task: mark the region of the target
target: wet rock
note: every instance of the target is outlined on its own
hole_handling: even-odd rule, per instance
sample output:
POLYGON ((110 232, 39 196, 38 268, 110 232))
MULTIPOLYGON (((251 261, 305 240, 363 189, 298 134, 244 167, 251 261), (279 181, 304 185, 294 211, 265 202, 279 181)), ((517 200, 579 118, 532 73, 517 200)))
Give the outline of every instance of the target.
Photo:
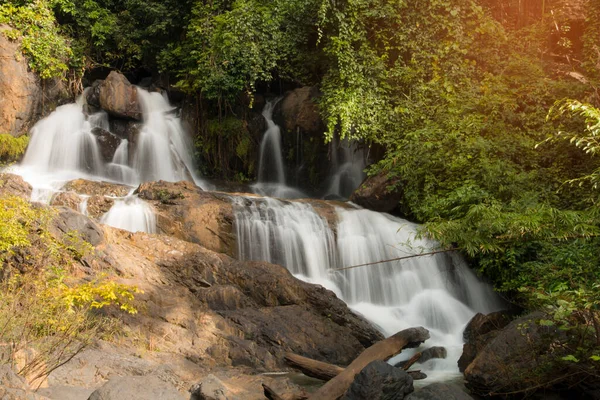
POLYGON ((111 379, 104 385, 95 391, 89 396, 88 400, 120 400, 143 399, 180 400, 186 399, 170 384, 165 382, 154 376, 133 376, 129 377, 119 377, 111 379))
POLYGON ((6 25, 0 25, 0 132, 9 133, 16 137, 26 133, 34 123, 41 104, 41 86, 39 78, 28 69, 28 61, 22 54, 20 40, 9 40, 5 35, 5 31, 14 30, 6 25))
POLYGON ((325 127, 320 116, 316 101, 319 96, 318 88, 314 87, 303 87, 294 90, 286 94, 280 105, 280 112, 282 120, 282 127, 285 131, 295 133, 299 130, 305 133, 316 135, 323 134, 325 127))
POLYGON ((0 176, 0 197, 16 196, 28 200, 30 199, 32 191, 31 185, 23 180, 23 178, 17 175, 6 173, 2 173, 0 176))
POLYGON ((67 235, 67 236, 75 233, 83 240, 89 243, 93 246, 96 246, 102 242, 104 235, 101 228, 89 218, 67 207, 58 207, 58 212, 51 224, 50 229, 51 233, 61 240, 67 235))
POLYGON ((86 214, 94 218, 98 219, 108 212, 113 205, 115 200, 111 198, 103 196, 92 196, 87 200, 86 214))
POLYGON ((464 373, 466 386, 472 393, 485 396, 491 393, 499 394, 518 391, 526 391, 536 387, 542 387, 550 382, 559 383, 561 375, 566 378, 568 374, 552 361, 561 357, 561 348, 552 345, 558 340, 563 340, 564 333, 553 326, 542 326, 537 323, 543 317, 543 313, 533 313, 514 320, 485 345, 466 369, 464 373), (555 365, 550 370, 547 365, 555 365))
POLYGON ((99 101, 101 108, 114 117, 138 120, 142 119, 141 107, 138 98, 137 89, 129 82, 125 76, 113 70, 99 87, 99 101))
POLYGON ((55 194, 50 201, 50 206, 63 206, 71 209, 75 211, 80 211, 80 206, 83 200, 83 198, 76 193, 70 191, 68 192, 60 192, 55 194))
POLYGON ((111 162, 117 149, 121 143, 121 139, 115 135, 105 130, 98 127, 92 128, 92 133, 96 136, 101 156, 104 162, 107 163, 111 162))
POLYGON ((79 194, 91 196, 101 196, 122 197, 127 195, 131 191, 130 187, 123 185, 98 181, 90 181, 83 179, 77 179, 69 182, 63 187, 63 190, 72 191, 79 194))
POLYGON ((383 361, 372 361, 359 373, 355 376, 354 380, 342 398, 342 400, 399 400, 403 399, 414 390, 413 385, 413 379, 404 371, 394 367, 383 361))
POLYGON ((111 132, 117 136, 122 139, 128 140, 131 146, 131 147, 135 147, 136 140, 143 125, 141 122, 119 119, 111 119, 109 122, 111 132))
POLYGON ((103 82, 103 80, 95 80, 88 90, 86 96, 86 103, 91 106, 97 108, 101 108, 100 101, 100 88, 103 82))
POLYGON ((460 372, 463 372, 474 359, 484 346, 496 336, 499 330, 503 328, 509 324, 512 318, 510 313, 503 311, 499 311, 486 315, 478 313, 472 318, 465 328, 463 335, 465 342, 463 346, 463 352, 458 362, 460 372))
POLYGON ((472 400, 473 398, 460 388, 454 384, 438 383, 434 383, 412 393, 405 398, 408 400, 472 400))
POLYGON ((367 178, 351 196, 349 200, 363 207, 374 211, 383 212, 391 212, 398 207, 398 203, 402 198, 402 192, 397 189, 389 191, 388 187, 398 182, 397 178, 392 179, 388 178, 387 173, 383 172, 367 178))

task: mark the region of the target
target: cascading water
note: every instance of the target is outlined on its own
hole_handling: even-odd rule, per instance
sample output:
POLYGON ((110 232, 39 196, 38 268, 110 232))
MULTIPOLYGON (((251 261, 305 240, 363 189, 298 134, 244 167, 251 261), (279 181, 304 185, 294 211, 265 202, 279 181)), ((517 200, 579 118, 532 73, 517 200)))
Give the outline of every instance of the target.
MULTIPOLYGON (((103 111, 88 116, 84 113, 85 93, 75 103, 61 106, 47 117, 40 121, 32 128, 30 143, 21 164, 11 168, 11 172, 21 175, 33 188, 32 200, 46 202, 67 182, 74 179, 102 180, 133 186, 145 181, 158 180, 176 181, 193 179, 198 186, 206 186, 194 176, 194 167, 191 152, 193 147, 183 129, 179 118, 174 115, 174 109, 163 95, 136 88, 143 113, 143 125, 137 138, 133 157, 129 156, 131 143, 127 140, 121 140, 113 155, 111 162, 105 163, 102 158, 99 141, 93 130, 97 128, 110 133, 109 116, 103 111)), ((135 196, 116 200, 112 209, 102 218, 102 222, 117 227, 134 231, 155 232, 155 222, 151 207, 135 196)))
POLYGON ((418 257, 357 268, 335 271, 336 268, 352 266, 431 251, 435 243, 415 237, 417 226, 399 218, 362 209, 336 209, 338 222, 335 236, 324 218, 317 214, 310 205, 303 203, 285 202, 273 199, 235 198, 234 203, 239 256, 243 259, 268 261, 285 266, 297 277, 306 281, 323 285, 334 292, 353 309, 363 315, 388 335, 412 326, 424 326, 430 330, 431 339, 426 343, 427 347, 437 345, 447 347, 448 359, 428 361, 422 368, 440 377, 458 373, 456 362, 462 351, 462 330, 476 312, 489 312, 499 309, 501 304, 489 286, 481 283, 456 255, 442 254, 418 257))
POLYGON ((337 197, 347 199, 352 193, 362 182, 365 177, 364 169, 366 168, 364 151, 357 149, 356 144, 350 144, 347 139, 338 144, 338 140, 335 136, 331 143, 330 150, 332 157, 331 161, 333 174, 329 180, 329 185, 324 198, 337 197))
POLYGON ((121 199, 116 199, 114 204, 108 212, 101 218, 101 222, 108 225, 133 232, 137 232, 156 233, 156 218, 153 210, 151 206, 134 195, 130 195, 121 199))
POLYGON ((281 131, 279 126, 273 121, 273 111, 276 105, 282 98, 267 101, 262 113, 267 124, 267 128, 264 134, 260 145, 258 175, 258 182, 252 187, 258 194, 284 198, 296 198, 307 197, 303 193, 286 185, 286 179, 285 170, 282 153, 281 131))

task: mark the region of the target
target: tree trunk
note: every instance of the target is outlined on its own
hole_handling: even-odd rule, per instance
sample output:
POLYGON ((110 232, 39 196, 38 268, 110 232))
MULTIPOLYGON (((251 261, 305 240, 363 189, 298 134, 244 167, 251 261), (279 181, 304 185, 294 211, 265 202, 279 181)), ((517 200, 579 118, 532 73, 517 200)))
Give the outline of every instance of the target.
POLYGON ((410 328, 399 332, 388 338, 376 343, 362 352, 351 364, 338 375, 310 396, 309 399, 314 400, 336 400, 344 394, 357 374, 372 361, 379 360, 385 361, 399 353, 405 348, 416 347, 430 337, 428 330, 422 327, 410 328))
POLYGON ((284 357, 288 365, 299 370, 303 373, 308 376, 326 381, 329 381, 344 371, 344 368, 331 364, 315 360, 292 353, 286 353, 284 357))

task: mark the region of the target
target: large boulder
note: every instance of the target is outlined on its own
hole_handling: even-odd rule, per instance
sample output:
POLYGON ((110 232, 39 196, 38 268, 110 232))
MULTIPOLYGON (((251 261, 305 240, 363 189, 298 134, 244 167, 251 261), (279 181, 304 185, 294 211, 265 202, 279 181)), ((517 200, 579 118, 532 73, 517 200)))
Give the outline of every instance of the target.
POLYGON ((351 385, 341 399, 344 400, 402 400, 414 390, 413 385, 413 379, 406 371, 394 367, 384 361, 378 360, 370 363, 359 373, 355 377, 351 385))
POLYGON ((24 181, 22 177, 13 174, 7 173, 2 173, 0 176, 0 196, 2 197, 13 196, 20 197, 24 199, 29 200, 32 192, 32 188, 30 184, 24 181))
POLYGON ((96 137, 100 152, 101 156, 105 163, 111 162, 117 149, 121 143, 121 139, 115 135, 99 127, 95 127, 92 132, 96 137))
POLYGON ((88 400, 120 400, 143 399, 180 400, 185 400, 184 396, 178 392, 176 388, 155 376, 141 376, 119 377, 111 379, 104 385, 95 391, 89 396, 88 400))
POLYGON ((285 131, 295 133, 300 130, 311 135, 320 135, 324 132, 325 127, 320 116, 316 100, 319 95, 317 87, 303 87, 287 93, 281 103, 280 108, 280 112, 282 120, 282 126, 285 131))
POLYGON ((94 196, 124 197, 131 191, 131 187, 123 185, 100 181, 91 181, 83 179, 76 179, 65 184, 62 189, 66 191, 71 191, 81 195, 94 196))
POLYGON ((9 364, 0 365, 0 399, 5 400, 47 400, 47 398, 33 393, 26 381, 12 370, 9 364))
POLYGON ((0 133, 9 133, 14 136, 19 136, 27 132, 34 123, 41 104, 41 85, 38 76, 29 70, 27 59, 21 54, 21 42, 17 40, 9 40, 4 32, 12 29, 5 25, 0 25, 0 133))
MULTIPOLYGON (((54 218, 50 227, 51 232, 58 240, 62 240, 66 237, 73 241, 73 234, 77 235, 80 239, 94 246, 99 245, 103 240, 104 235, 102 229, 90 219, 82 214, 66 207, 57 207, 58 211, 54 218)), ((77 245, 77 243, 72 243, 72 245, 77 245)))
POLYGON ((380 212, 390 212, 397 208, 399 202, 402 198, 402 194, 401 190, 395 189, 390 190, 390 186, 398 184, 398 178, 389 179, 387 173, 382 172, 378 174, 368 177, 350 197, 351 201, 365 208, 380 212))
POLYGON ((125 76, 113 70, 99 87, 99 101, 101 108, 114 117, 138 120, 142 120, 142 110, 139 101, 136 87, 129 82, 125 76))
POLYGON ((412 393, 405 398, 408 400, 472 400, 473 398, 460 388, 457 385, 445 383, 434 383, 412 393))
POLYGON ((485 315, 478 313, 472 318, 465 328, 463 335, 465 342, 463 346, 463 352, 458 361, 459 371, 463 372, 488 342, 492 340, 498 333, 502 329, 508 325, 512 319, 511 313, 500 311, 485 315))
POLYGON ((538 323, 545 315, 537 312, 514 320, 490 340, 466 369, 464 373, 466 386, 472 393, 485 396, 492 394, 500 395, 504 393, 521 392, 525 393, 539 388, 550 387, 568 377, 569 373, 565 370, 566 364, 556 363, 564 354, 565 348, 556 347, 556 343, 564 340, 564 333, 555 326, 545 326, 538 323))

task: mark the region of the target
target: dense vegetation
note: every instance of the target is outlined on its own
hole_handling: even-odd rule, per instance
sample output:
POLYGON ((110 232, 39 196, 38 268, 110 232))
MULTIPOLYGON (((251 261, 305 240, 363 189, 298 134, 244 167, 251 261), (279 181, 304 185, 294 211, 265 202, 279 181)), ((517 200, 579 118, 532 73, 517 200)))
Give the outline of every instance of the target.
POLYGON ((372 174, 383 173, 399 178, 398 188, 403 194, 399 207, 402 213, 425 224, 425 232, 444 245, 462 249, 485 276, 522 306, 532 308, 547 307, 558 325, 577 330, 584 338, 571 359, 598 360, 598 308, 600 272, 600 212, 598 208, 599 124, 600 46, 600 2, 580 0, 586 20, 570 27, 573 16, 561 14, 562 0, 533 2, 534 8, 516 11, 514 0, 246 0, 181 1, 169 0, 10 0, 0 6, 0 21, 13 27, 8 37, 24 36, 23 51, 31 58, 31 66, 44 77, 63 76, 70 70, 81 76, 86 70, 100 66, 132 71, 141 68, 161 74, 212 112, 211 123, 201 128, 209 133, 197 142, 208 155, 213 138, 231 135, 230 148, 244 158, 249 139, 242 123, 235 122, 239 108, 250 106, 257 89, 277 80, 294 85, 317 85, 322 94, 319 106, 327 128, 324 139, 330 140, 335 134, 385 148, 384 156, 368 170, 372 174))

